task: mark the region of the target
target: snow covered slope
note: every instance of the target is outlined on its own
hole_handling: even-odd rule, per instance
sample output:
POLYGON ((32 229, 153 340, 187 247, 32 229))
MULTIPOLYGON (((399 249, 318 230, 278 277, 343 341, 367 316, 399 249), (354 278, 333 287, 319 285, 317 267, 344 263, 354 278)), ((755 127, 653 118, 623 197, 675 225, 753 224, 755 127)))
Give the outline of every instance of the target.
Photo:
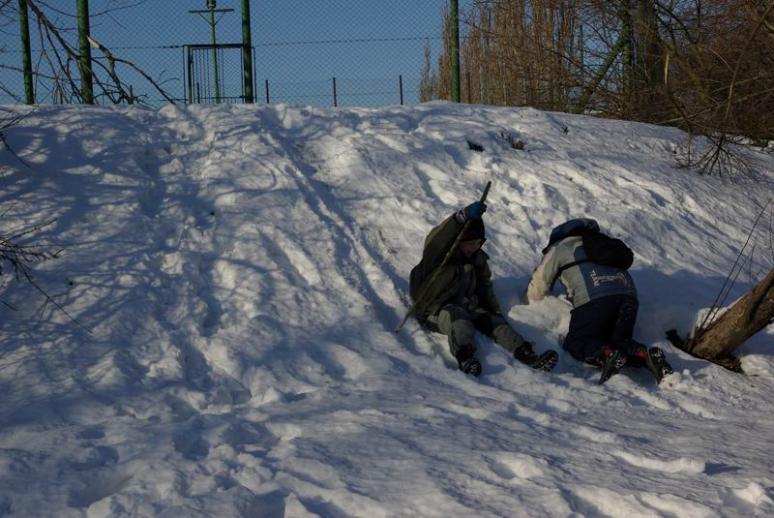
MULTIPOLYGON (((541 111, 434 103, 413 107, 338 110, 284 106, 167 107, 157 110, 41 106, 6 134, 8 142, 24 163, 3 150, 0 198, 3 232, 52 220, 34 239, 64 246, 62 258, 39 265, 35 278, 79 323, 74 323, 27 287, 9 282, 0 297, 18 311, 0 306, 0 515, 45 516, 771 516, 774 511, 774 328, 759 334, 741 349, 749 376, 739 376, 676 351, 663 339, 666 329, 690 330, 699 311, 713 302, 758 213, 774 191, 774 155, 750 152, 757 178, 707 178, 675 167, 675 154, 686 136, 674 129, 541 111), (677 371, 657 388, 645 372, 626 372, 597 387, 597 372, 563 354, 554 374, 535 373, 516 363, 487 338, 478 343, 485 374, 477 381, 456 371, 443 337, 422 332, 411 320, 399 335, 392 332, 407 308, 408 271, 419 259, 425 234, 451 212, 477 199, 487 180, 493 181, 486 218, 496 289, 514 327, 542 350, 560 347, 571 310, 561 297, 523 306, 522 294, 552 227, 571 217, 590 216, 636 251, 633 273, 642 299, 636 336, 664 348, 677 371), (485 146, 481 153, 470 151, 467 138, 485 146), (512 149, 507 138, 523 140, 524 150, 512 149)), ((754 234, 761 260, 747 267, 728 300, 741 296, 771 266, 767 227, 754 234)))

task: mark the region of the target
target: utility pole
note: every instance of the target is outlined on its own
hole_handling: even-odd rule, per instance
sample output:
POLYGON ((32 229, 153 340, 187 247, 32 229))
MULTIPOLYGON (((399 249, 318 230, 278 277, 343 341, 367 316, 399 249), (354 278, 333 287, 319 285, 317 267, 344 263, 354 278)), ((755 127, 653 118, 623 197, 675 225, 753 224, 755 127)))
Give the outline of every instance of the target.
POLYGON ((451 79, 452 83, 451 88, 452 101, 459 103, 461 100, 460 75, 459 31, 459 0, 451 0, 450 7, 450 31, 451 47, 450 51, 451 59, 451 79))
POLYGON ((93 73, 91 65, 91 57, 89 37, 90 36, 89 17, 89 0, 77 0, 77 10, 79 37, 79 67, 81 75, 81 91, 82 101, 87 104, 94 104, 93 83, 93 73))
POLYGON ((20 30, 22 43, 23 57, 23 69, 25 93, 25 103, 31 105, 35 103, 32 75, 31 52, 27 5, 25 0, 19 0, 19 10, 20 30))
POLYGON ((242 0, 242 26, 243 60, 244 103, 254 103, 253 80, 253 67, 252 52, 251 29, 250 0, 242 0))
POLYGON ((217 0, 207 0, 207 10, 190 10, 189 13, 199 15, 210 25, 211 35, 212 55, 213 69, 215 85, 215 91, 216 103, 221 103, 221 97, 218 60, 217 51, 216 25, 226 13, 233 12, 233 9, 216 9, 217 0), (216 14, 220 15, 216 19, 216 14))

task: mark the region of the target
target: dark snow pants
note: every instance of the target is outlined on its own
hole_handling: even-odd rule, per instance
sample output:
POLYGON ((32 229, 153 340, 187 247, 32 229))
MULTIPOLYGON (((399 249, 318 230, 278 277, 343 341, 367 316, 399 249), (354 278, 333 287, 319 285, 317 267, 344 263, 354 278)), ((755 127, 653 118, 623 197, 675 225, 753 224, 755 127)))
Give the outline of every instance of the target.
POLYGON ((504 317, 479 308, 472 311, 458 305, 450 304, 445 306, 435 315, 429 317, 426 324, 429 329, 440 332, 448 336, 450 352, 458 361, 462 362, 473 356, 476 350, 474 336, 476 330, 489 337, 512 354, 516 349, 524 343, 523 338, 512 328, 504 317))
POLYGON ((592 300, 572 310, 568 333, 562 347, 571 354, 576 360, 587 361, 598 356, 604 347, 610 347, 622 350, 628 355, 634 355, 640 344, 632 340, 633 333, 638 311, 638 300, 630 295, 611 295, 592 300))

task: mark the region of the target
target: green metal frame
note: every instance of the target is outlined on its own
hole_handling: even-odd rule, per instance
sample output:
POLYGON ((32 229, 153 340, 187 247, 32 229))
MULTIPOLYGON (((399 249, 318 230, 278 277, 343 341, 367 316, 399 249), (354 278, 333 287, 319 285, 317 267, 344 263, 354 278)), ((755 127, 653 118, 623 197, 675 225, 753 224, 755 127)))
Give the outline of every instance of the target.
POLYGON ((25 93, 25 103, 31 105, 35 103, 34 91, 32 75, 32 66, 28 14, 28 8, 25 0, 19 0, 19 14, 21 41, 23 53, 22 57, 23 65, 23 70, 25 93))

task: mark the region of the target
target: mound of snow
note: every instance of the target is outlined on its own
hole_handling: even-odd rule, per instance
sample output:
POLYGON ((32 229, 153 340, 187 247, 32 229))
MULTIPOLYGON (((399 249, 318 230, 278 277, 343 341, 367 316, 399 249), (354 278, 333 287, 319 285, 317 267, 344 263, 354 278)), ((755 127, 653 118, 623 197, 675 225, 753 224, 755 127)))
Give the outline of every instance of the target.
MULTIPOLYGON (((742 377, 675 351, 663 337, 668 328, 687 333, 700 311, 712 303, 756 216, 772 193, 774 156, 749 151, 757 178, 712 178, 676 168, 674 154, 686 136, 676 129, 533 110, 431 103, 410 108, 326 109, 286 106, 165 107, 161 109, 40 106, 6 133, 10 149, 2 153, 3 232, 52 221, 28 239, 63 246, 63 257, 36 266, 36 280, 78 323, 74 322, 33 290, 4 276, 0 360, 0 513, 24 516, 335 516, 692 515, 766 515, 774 513, 774 456, 769 445, 774 413, 774 329, 762 331, 742 349, 754 377, 742 377), (657 388, 645 372, 627 372, 598 387, 594 370, 563 355, 554 374, 529 371, 486 338, 478 342, 485 374, 477 381, 458 372, 442 336, 427 334, 410 321, 400 334, 392 332, 407 308, 408 272, 419 259, 424 235, 447 215, 477 198, 487 180, 493 182, 485 218, 496 289, 514 327, 541 350, 560 347, 571 309, 561 297, 523 306, 522 294, 552 227, 571 217, 592 216, 609 232, 625 239, 637 255, 632 271, 642 299, 636 337, 665 349, 677 371, 657 388), (485 148, 472 152, 468 139, 485 148)), ((729 297, 738 297, 752 286, 763 264, 747 269, 729 297)), ((4 112, 23 113, 26 107, 4 107, 4 112)), ((765 244, 765 230, 753 236, 765 244)))

